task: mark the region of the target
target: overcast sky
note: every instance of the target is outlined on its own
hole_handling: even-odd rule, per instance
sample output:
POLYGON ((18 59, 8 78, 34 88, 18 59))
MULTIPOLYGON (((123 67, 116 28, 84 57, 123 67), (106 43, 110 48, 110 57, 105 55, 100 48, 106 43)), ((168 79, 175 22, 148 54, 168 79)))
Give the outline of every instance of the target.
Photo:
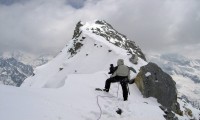
POLYGON ((145 54, 154 53, 166 53, 172 52, 184 54, 187 56, 200 58, 200 0, 0 0, 0 52, 15 50, 21 50, 32 54, 39 55, 45 53, 49 53, 54 55, 59 52, 72 37, 74 28, 78 21, 89 21, 97 19, 101 19, 105 20, 121 33, 126 35, 130 39, 136 42, 137 45, 143 50, 145 54))

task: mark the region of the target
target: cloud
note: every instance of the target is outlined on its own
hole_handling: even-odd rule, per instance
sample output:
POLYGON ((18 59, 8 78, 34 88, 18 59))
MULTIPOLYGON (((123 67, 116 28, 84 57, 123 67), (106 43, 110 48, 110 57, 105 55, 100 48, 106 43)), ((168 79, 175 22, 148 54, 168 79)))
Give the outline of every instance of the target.
POLYGON ((97 19, 103 19, 110 23, 117 30, 136 42, 146 53, 153 52, 179 52, 185 54, 190 54, 192 56, 200 57, 193 52, 187 52, 189 51, 200 50, 197 46, 200 42, 199 40, 200 36, 200 2, 197 0, 153 0, 149 1, 141 0, 76 0, 78 1, 70 0, 57 0, 59 1, 51 0, 8 0, 0 0, 0 51, 3 51, 13 49, 18 49, 35 54, 39 54, 42 52, 55 54, 63 48, 67 41, 71 39, 75 25, 79 20, 86 21, 97 19), (196 46, 193 50, 191 46, 196 46))
POLYGON ((0 0, 0 4, 7 5, 7 6, 17 3, 24 3, 30 0, 0 0))
POLYGON ((85 2, 87 1, 85 0, 67 0, 66 3, 77 9, 79 9, 83 7, 85 2))
MULTIPOLYGON (((53 51, 60 49, 61 45, 63 45, 66 41, 66 36, 70 36, 71 32, 68 35, 71 24, 70 19, 68 20, 66 19, 68 15, 71 11, 72 13, 74 9, 69 6, 65 6, 63 3, 55 2, 51 4, 47 3, 30 1, 30 2, 24 5, 22 4, 15 4, 8 6, 1 6, 0 9, 0 22, 1 20, 0 37, 1 35, 0 42, 1 48, 6 49, 4 48, 11 49, 20 49, 31 52, 36 53, 40 53, 41 51, 46 52, 52 52, 56 53, 53 51)), ((72 27, 71 30, 73 33, 73 29, 72 27)))

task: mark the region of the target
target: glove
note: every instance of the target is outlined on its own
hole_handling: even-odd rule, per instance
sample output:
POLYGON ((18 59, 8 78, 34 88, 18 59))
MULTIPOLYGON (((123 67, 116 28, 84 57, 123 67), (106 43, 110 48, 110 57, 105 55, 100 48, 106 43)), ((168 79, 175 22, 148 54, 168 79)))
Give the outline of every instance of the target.
POLYGON ((129 82, 129 84, 133 84, 135 81, 135 79, 131 79, 129 82))

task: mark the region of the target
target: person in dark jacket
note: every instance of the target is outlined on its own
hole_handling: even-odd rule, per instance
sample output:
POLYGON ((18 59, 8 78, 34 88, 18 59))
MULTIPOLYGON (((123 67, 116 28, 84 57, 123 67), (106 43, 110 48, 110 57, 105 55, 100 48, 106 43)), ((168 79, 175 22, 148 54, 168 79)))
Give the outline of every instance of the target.
MULTIPOLYGON (((114 72, 111 76, 111 77, 106 80, 105 85, 105 89, 103 89, 104 91, 109 92, 110 87, 111 83, 118 82, 120 82, 121 86, 122 86, 123 94, 124 101, 128 100, 128 90, 127 88, 128 82, 125 81, 128 81, 130 78, 130 71, 128 66, 124 65, 124 61, 123 59, 119 59, 117 62, 117 66, 115 71, 114 72)), ((112 69, 113 71, 113 68, 110 68, 110 70, 112 69)))

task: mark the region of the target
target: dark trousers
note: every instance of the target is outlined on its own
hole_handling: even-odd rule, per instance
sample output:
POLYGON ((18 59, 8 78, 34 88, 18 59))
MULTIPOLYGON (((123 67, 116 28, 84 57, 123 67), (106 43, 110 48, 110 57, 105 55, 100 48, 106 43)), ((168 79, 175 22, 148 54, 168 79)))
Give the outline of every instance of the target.
POLYGON ((122 88, 123 94, 124 101, 125 100, 129 99, 128 98, 128 94, 127 83, 123 82, 122 83, 123 79, 126 79, 128 77, 118 76, 114 76, 116 77, 109 78, 106 80, 105 85, 105 89, 107 89, 109 91, 111 83, 120 82, 122 88))

